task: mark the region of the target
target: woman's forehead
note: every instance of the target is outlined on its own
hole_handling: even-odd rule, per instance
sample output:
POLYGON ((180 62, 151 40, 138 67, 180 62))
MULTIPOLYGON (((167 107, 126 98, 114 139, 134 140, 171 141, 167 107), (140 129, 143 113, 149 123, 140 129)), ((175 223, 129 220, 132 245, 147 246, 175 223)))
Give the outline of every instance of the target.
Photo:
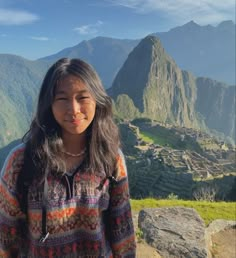
POLYGON ((69 75, 64 77, 59 80, 58 80, 56 88, 56 92, 63 91, 72 91, 70 90, 77 91, 89 91, 88 87, 87 86, 81 79, 77 77, 72 75, 69 75))

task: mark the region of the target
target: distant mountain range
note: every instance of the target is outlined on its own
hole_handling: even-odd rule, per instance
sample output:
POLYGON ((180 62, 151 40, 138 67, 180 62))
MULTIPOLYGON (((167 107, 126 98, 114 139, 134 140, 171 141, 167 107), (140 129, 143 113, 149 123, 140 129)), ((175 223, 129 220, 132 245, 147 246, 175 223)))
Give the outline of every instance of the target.
MULTIPOLYGON (((235 24, 231 21, 224 21, 216 27, 209 25, 205 26, 201 26, 192 21, 184 25, 174 28, 167 32, 154 33, 160 40, 165 50, 175 61, 180 68, 191 72, 196 76, 208 77, 228 84, 235 84, 235 24)), ((84 41, 73 47, 68 48, 48 57, 41 58, 40 60, 54 61, 61 57, 79 57, 93 64, 101 77, 106 88, 110 87, 117 73, 122 66, 131 50, 138 44, 140 40, 124 40, 102 37, 98 37, 91 40, 84 41)))
POLYGON ((192 22, 163 33, 157 33, 159 39, 153 36, 148 37, 142 40, 123 40, 99 37, 88 41, 84 41, 73 47, 65 49, 58 53, 35 61, 30 61, 18 56, 0 54, 0 98, 1 104, 0 111, 0 148, 23 135, 27 129, 36 105, 36 98, 42 79, 50 64, 61 57, 80 57, 93 65, 101 77, 103 82, 107 89, 112 86, 112 90, 109 89, 116 102, 116 112, 125 114, 126 118, 147 117, 163 122, 172 123, 187 127, 202 128, 207 127, 224 133, 229 136, 234 136, 235 129, 234 125, 235 119, 234 109, 235 105, 235 86, 228 86, 235 83, 235 24, 227 20, 216 27, 208 26, 200 26, 192 22), (196 75, 205 75, 210 78, 198 78, 196 75), (211 78, 227 82, 228 84, 209 79, 211 78), (184 67, 187 71, 180 70, 184 67))
POLYGON ((184 25, 174 28, 167 32, 157 33, 153 34, 161 39, 161 42, 167 52, 176 62, 178 66, 182 69, 192 72, 195 76, 206 77, 220 81, 231 85, 235 85, 235 35, 236 29, 234 21, 223 21, 216 27, 209 25, 205 26, 201 26, 192 21, 184 25))

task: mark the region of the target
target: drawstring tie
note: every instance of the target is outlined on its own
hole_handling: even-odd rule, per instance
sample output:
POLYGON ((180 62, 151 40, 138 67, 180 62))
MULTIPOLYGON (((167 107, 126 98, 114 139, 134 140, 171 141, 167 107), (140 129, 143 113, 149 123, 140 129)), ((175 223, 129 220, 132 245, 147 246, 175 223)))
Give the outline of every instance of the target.
POLYGON ((44 189, 42 199, 42 232, 41 236, 39 240, 39 242, 44 243, 48 237, 49 236, 49 232, 47 230, 47 211, 48 195, 48 187, 47 172, 45 177, 44 184, 44 189))

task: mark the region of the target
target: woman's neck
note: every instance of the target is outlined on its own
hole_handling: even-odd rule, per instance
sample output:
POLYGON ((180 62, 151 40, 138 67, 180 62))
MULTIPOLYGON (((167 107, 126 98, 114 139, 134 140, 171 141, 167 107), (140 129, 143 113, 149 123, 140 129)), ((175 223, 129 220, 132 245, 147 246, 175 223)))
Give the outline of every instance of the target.
POLYGON ((72 153, 78 153, 86 148, 86 135, 84 134, 77 135, 67 134, 62 135, 63 143, 65 151, 72 153))

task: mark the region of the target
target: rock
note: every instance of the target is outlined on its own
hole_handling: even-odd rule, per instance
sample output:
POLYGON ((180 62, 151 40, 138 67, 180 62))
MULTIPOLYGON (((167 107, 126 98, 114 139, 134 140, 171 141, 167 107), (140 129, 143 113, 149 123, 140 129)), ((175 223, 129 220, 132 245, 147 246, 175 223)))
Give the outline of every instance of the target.
POLYGON ((145 209, 140 211, 138 220, 138 224, 139 228, 143 231, 143 235, 146 242, 150 245, 157 249, 160 255, 165 258, 203 258, 207 257, 207 248, 205 238, 205 225, 202 219, 195 210, 191 208, 177 207, 170 207, 168 208, 163 208, 145 209))
POLYGON ((229 230, 227 229, 235 228, 236 226, 236 221, 229 221, 221 219, 216 219, 218 220, 215 220, 209 224, 205 231, 206 233, 206 241, 208 249, 208 257, 211 258, 212 256, 210 250, 212 250, 212 236, 213 236, 218 233, 222 231, 229 230))
POLYGON ((156 249, 149 245, 143 240, 139 239, 138 235, 137 237, 138 225, 138 212, 132 212, 133 221, 134 225, 135 233, 136 231, 136 243, 137 247, 136 254, 136 258, 162 258, 158 253, 156 249))
POLYGON ((211 235, 212 235, 221 231, 236 227, 236 221, 225 220, 221 219, 217 219, 217 220, 212 221, 208 226, 206 229, 206 234, 211 235))

